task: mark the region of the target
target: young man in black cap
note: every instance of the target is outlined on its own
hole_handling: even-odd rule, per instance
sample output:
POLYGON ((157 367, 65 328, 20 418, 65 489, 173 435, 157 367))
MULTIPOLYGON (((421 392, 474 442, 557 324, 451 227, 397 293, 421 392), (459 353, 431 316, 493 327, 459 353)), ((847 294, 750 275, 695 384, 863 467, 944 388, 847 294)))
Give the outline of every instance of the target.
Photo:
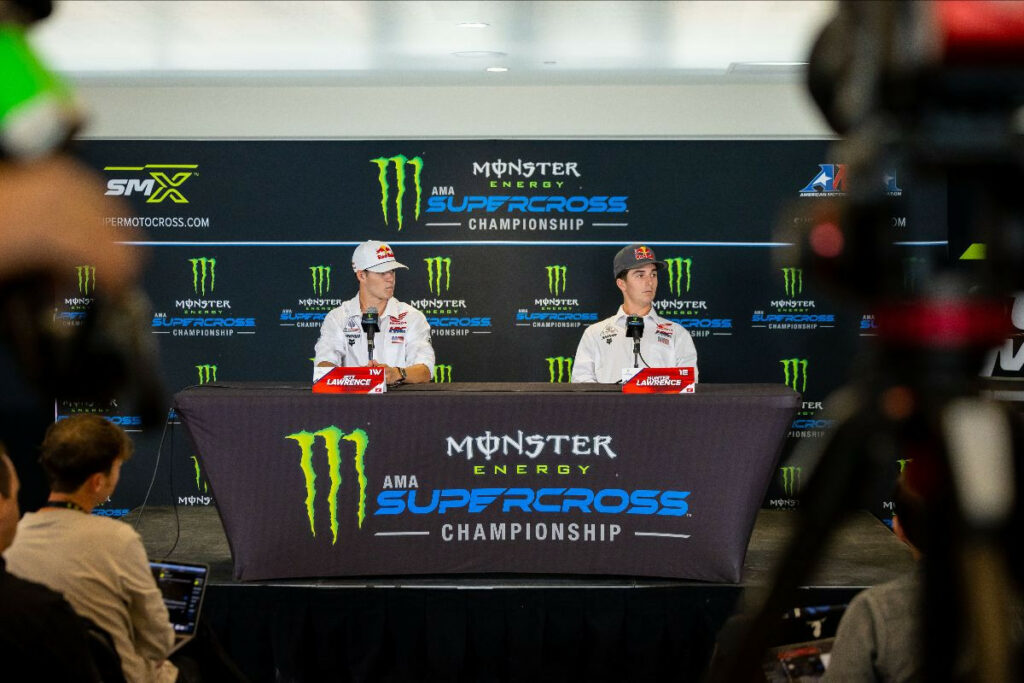
POLYGON ((623 303, 615 315, 588 327, 584 333, 577 350, 572 369, 571 382, 615 383, 622 381, 622 369, 634 367, 634 342, 627 334, 627 319, 636 316, 642 318, 643 330, 640 345, 640 367, 694 367, 696 380, 697 353, 689 333, 681 326, 658 316, 653 309, 653 302, 656 296, 659 271, 665 268, 664 262, 656 260, 653 250, 645 245, 633 244, 619 250, 614 259, 615 281, 623 296, 623 303))

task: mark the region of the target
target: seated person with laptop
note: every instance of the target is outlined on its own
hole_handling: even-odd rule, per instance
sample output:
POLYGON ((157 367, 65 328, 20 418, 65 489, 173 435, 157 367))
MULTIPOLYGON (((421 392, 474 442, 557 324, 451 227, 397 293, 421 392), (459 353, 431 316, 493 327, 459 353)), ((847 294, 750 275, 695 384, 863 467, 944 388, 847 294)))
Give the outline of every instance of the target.
POLYGON ((658 285, 658 272, 665 268, 665 263, 657 260, 651 248, 641 244, 633 244, 625 247, 616 254, 613 263, 615 282, 623 296, 623 302, 616 314, 587 328, 580 341, 572 367, 571 382, 617 383, 623 381, 623 369, 637 367, 693 367, 695 382, 697 378, 697 352, 689 333, 680 325, 658 316, 653 307, 658 285), (639 340, 630 339, 632 331, 639 340))
POLYGON ((129 525, 117 520, 90 514, 93 508, 109 498, 117 485, 122 463, 132 456, 133 444, 120 427, 97 415, 78 414, 51 425, 43 442, 40 460, 52 489, 46 505, 37 512, 25 514, 19 523, 14 543, 3 555, 10 573, 36 581, 62 593, 77 613, 88 618, 112 637, 127 681, 175 681, 178 670, 167 658, 176 640, 161 593, 153 577, 140 536, 129 525))

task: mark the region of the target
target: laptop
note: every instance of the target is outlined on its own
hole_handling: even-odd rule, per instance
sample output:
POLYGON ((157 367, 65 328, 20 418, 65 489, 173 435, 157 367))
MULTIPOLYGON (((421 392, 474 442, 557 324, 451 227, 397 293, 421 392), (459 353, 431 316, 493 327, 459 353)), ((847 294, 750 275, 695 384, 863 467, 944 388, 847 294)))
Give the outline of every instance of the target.
POLYGON ((196 635, 209 572, 209 566, 204 564, 165 561, 161 562, 150 562, 150 568, 168 611, 175 634, 175 642, 171 652, 177 651, 196 635))

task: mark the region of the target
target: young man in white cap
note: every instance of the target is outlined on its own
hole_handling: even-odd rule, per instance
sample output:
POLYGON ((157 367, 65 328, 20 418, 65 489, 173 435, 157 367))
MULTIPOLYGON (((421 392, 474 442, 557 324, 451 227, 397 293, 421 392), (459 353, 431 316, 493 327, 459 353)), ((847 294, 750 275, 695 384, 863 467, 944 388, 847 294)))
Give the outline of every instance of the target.
POLYGON ((653 249, 640 244, 632 244, 620 250, 614 258, 615 281, 623 296, 623 303, 615 315, 588 327, 584 333, 576 352, 571 375, 571 382, 615 383, 622 381, 622 369, 634 367, 634 342, 627 334, 627 318, 638 315, 643 321, 643 331, 640 346, 640 367, 694 367, 696 380, 697 353, 689 333, 681 326, 658 316, 653 308, 658 282, 658 272, 666 267, 664 262, 656 260, 653 249))
POLYGON ((396 269, 408 267, 397 261, 390 246, 380 241, 368 241, 358 245, 353 253, 352 267, 359 284, 358 294, 330 312, 324 319, 319 340, 316 344, 314 364, 319 367, 344 366, 384 366, 388 385, 429 382, 433 374, 435 359, 430 337, 430 328, 423 313, 393 297, 396 280, 396 269), (370 307, 377 310, 380 330, 375 336, 373 361, 369 361, 366 335, 361 324, 363 315, 370 307))

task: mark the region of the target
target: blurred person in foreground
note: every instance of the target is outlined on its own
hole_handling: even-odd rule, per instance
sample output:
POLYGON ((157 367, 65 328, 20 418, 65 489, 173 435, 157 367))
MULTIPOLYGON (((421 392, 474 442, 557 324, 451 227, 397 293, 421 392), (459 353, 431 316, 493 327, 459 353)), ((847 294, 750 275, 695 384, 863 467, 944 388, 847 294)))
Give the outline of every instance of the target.
MULTIPOLYGON (((923 582, 920 564, 910 572, 891 581, 864 590, 855 597, 844 613, 838 626, 824 680, 837 682, 856 681, 871 682, 875 681, 896 682, 921 680, 923 673, 921 654, 921 602, 923 582)), ((893 530, 897 537, 908 545, 915 560, 920 562, 924 551, 926 509, 924 499, 911 487, 911 473, 914 466, 911 461, 899 479, 894 496, 893 530)))
POLYGON ((175 681, 178 669, 166 659, 174 644, 174 633, 162 597, 151 572, 141 538, 127 523, 91 514, 93 508, 109 498, 117 486, 122 464, 132 456, 132 442, 120 427, 97 415, 79 414, 53 424, 47 432, 40 460, 52 490, 46 503, 37 513, 26 513, 18 525, 17 536, 4 555, 9 571, 17 576, 30 577, 63 594, 77 613, 90 619, 113 638, 126 679, 134 682, 175 681))
MULTIPOLYGON (((99 681, 88 646, 88 637, 82 622, 65 599, 58 593, 42 585, 16 577, 7 571, 4 560, 0 557, 0 659, 3 663, 4 672, 18 680, 99 681)), ((19 481, 12 464, 0 443, 0 553, 8 548, 15 537, 19 514, 17 499, 19 481)))
POLYGON ((107 219, 126 216, 126 206, 119 200, 106 196, 104 184, 97 174, 63 152, 81 121, 68 90, 37 56, 25 36, 29 28, 52 13, 50 0, 0 0, 0 334, 8 344, 0 350, 0 439, 4 440, 20 477, 19 502, 22 510, 36 510, 46 497, 46 485, 35 462, 38 445, 53 415, 53 393, 42 386, 31 370, 55 361, 36 341, 46 330, 42 315, 52 310, 54 290, 74 287, 75 266, 90 264, 102 279, 105 298, 115 299, 136 280, 139 270, 138 251, 116 242, 122 238, 107 219), (26 359, 26 349, 36 355, 26 359))

